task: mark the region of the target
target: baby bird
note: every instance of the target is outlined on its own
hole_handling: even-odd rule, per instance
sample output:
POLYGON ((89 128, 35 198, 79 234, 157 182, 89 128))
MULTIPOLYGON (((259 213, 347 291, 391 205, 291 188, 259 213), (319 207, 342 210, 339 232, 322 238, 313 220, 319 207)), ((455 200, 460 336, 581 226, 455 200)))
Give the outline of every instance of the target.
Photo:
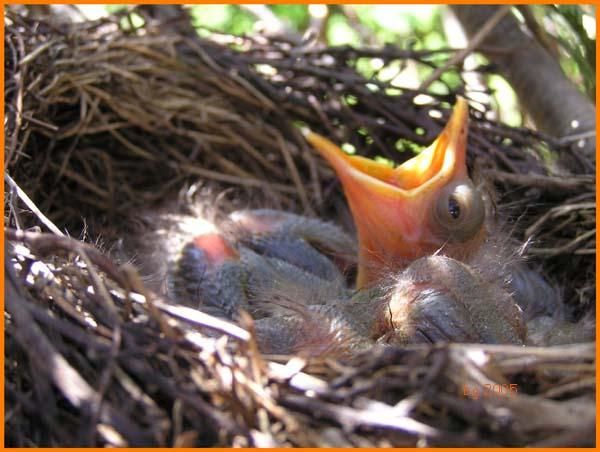
POLYGON ((564 321, 564 309, 556 291, 538 274, 527 268, 509 242, 500 234, 487 209, 485 197, 468 176, 466 162, 468 103, 460 97, 448 124, 432 145, 395 169, 363 157, 347 155, 329 140, 308 131, 305 138, 333 167, 342 184, 356 227, 359 243, 334 224, 269 209, 232 212, 218 227, 190 231, 179 253, 168 263, 167 291, 174 300, 235 321, 241 309, 251 313, 260 349, 269 354, 303 354, 311 356, 349 357, 376 344, 403 344, 425 342, 467 342, 541 345, 590 339, 593 333, 590 328, 574 328, 564 321), (356 286, 348 285, 345 275, 358 254, 356 286))

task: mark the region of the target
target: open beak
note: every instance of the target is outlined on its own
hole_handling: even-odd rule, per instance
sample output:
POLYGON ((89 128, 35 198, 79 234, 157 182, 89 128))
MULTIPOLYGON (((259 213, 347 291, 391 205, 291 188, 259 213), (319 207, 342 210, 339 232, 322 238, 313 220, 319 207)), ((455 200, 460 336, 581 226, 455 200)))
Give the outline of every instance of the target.
POLYGON ((340 179, 357 227, 360 249, 357 285, 363 287, 380 278, 386 271, 402 269, 415 259, 440 250, 448 241, 449 235, 441 234, 432 213, 444 189, 449 186, 456 187, 463 182, 472 185, 468 177, 466 163, 466 144, 468 125, 468 105, 465 99, 459 98, 447 125, 435 141, 416 156, 396 168, 359 156, 350 156, 327 139, 311 132, 306 132, 306 138, 332 166, 340 179))

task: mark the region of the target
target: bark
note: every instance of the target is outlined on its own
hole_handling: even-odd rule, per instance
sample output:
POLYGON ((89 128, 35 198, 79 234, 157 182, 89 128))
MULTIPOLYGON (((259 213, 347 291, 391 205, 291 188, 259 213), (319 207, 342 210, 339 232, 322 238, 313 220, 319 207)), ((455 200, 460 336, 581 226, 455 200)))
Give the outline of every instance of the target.
MULTIPOLYGON (((563 73, 558 62, 533 38, 522 29, 517 19, 508 13, 481 43, 481 48, 490 50, 481 52, 498 66, 499 73, 505 77, 515 90, 522 106, 532 119, 539 130, 559 139, 573 138, 571 150, 592 162, 588 169, 595 167, 595 124, 596 120, 595 107, 563 73)), ((475 34, 498 9, 498 6, 487 5, 467 6, 454 5, 450 7, 470 38, 475 34)), ((561 161, 566 169, 577 170, 576 160, 566 154, 561 156, 561 161)))

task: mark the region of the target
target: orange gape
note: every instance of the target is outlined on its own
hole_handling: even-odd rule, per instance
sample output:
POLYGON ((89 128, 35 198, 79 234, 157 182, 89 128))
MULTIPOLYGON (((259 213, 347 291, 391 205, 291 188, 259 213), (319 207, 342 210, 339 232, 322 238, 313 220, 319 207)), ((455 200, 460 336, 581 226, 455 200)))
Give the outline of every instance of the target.
POLYGON ((356 225, 359 241, 359 265, 357 283, 358 288, 373 285, 387 270, 399 271, 416 259, 436 252, 462 260, 479 247, 485 236, 485 206, 481 195, 474 186, 467 173, 466 160, 466 148, 468 125, 468 105, 465 99, 459 98, 447 126, 431 145, 416 156, 395 168, 358 156, 347 155, 337 146, 325 138, 311 132, 306 132, 306 138, 332 166, 340 179, 356 225))

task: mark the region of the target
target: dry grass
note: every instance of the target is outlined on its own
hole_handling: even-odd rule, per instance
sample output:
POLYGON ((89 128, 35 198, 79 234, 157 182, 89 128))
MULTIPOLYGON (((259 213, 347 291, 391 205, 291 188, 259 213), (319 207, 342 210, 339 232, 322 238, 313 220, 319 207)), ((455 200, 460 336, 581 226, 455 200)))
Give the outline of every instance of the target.
MULTIPOLYGON (((315 157, 293 124, 297 120, 341 143, 350 143, 367 156, 382 155, 398 162, 411 156, 394 150, 399 138, 426 145, 441 129, 454 95, 435 97, 429 105, 415 106, 411 90, 387 91, 385 84, 368 84, 355 70, 356 58, 376 56, 386 62, 411 60, 433 65, 428 52, 295 46, 283 39, 219 37, 244 50, 198 38, 183 27, 149 20, 141 30, 122 30, 119 17, 73 26, 17 14, 9 8, 6 32, 6 184, 5 215, 7 246, 6 315, 6 444, 11 446, 108 445, 291 445, 298 446, 473 445, 538 446, 593 445, 595 434, 595 352, 593 343, 544 349, 463 345, 385 349, 346 363, 263 356, 256 351, 250 319, 240 328, 183 307, 171 305, 143 286, 136 270, 91 246, 98 241, 111 245, 136 233, 135 214, 162 206, 183 188, 200 180, 223 193, 224 207, 262 205, 343 220, 343 198, 330 170, 315 157), (518 385, 519 394, 473 398, 473 390, 501 383, 518 385), (30 229, 41 225, 82 237, 83 241, 30 229), (256 64, 266 64, 277 69, 275 76, 262 74, 256 64), (441 111, 441 119, 432 119, 430 110, 441 111)), ((537 236, 528 253, 563 288, 567 301, 585 312, 593 302, 595 290, 595 179, 589 162, 582 161, 580 173, 556 176, 539 156, 550 151, 572 152, 567 146, 528 130, 512 129, 483 119, 483 114, 472 111, 470 165, 498 188, 500 209, 508 219, 519 218, 513 234, 520 239, 537 236)))

